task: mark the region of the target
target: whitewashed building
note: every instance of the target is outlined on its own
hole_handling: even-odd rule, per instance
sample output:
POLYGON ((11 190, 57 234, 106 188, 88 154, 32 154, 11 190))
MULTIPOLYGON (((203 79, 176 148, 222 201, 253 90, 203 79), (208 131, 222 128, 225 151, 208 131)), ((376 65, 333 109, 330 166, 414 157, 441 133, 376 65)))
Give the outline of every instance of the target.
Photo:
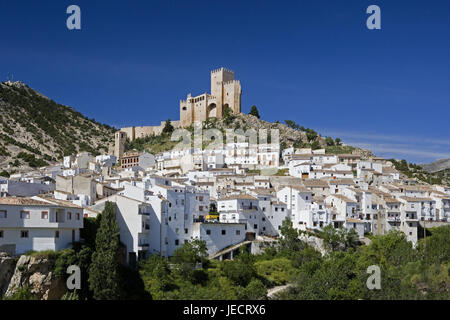
POLYGON ((58 204, 27 198, 6 197, 0 199, 0 251, 10 252, 12 254, 22 254, 27 251, 60 250, 71 246, 72 243, 80 240, 80 230, 83 226, 83 209, 68 203, 64 204, 58 204))

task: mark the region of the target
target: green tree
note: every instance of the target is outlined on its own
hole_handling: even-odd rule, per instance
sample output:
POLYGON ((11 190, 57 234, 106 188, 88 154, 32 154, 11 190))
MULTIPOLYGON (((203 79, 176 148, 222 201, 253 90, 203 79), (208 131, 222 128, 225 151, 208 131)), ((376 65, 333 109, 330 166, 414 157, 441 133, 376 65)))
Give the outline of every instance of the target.
POLYGON ((106 202, 105 207, 101 215, 100 227, 97 232, 95 244, 95 251, 92 256, 92 262, 89 271, 89 285, 94 294, 93 297, 98 300, 112 300, 120 298, 119 276, 118 272, 119 268, 118 258, 119 240, 119 228, 116 221, 115 206, 112 202, 106 202))
POLYGON ((260 118, 260 116, 257 108, 254 104, 251 108, 250 112, 249 114, 254 116, 258 118, 259 120, 260 118))
POLYGON ((227 106, 226 106, 223 111, 223 115, 224 123, 227 125, 229 125, 234 121, 235 117, 231 108, 227 106))
POLYGON ((281 252, 289 256, 294 252, 305 248, 305 243, 299 239, 299 234, 298 230, 293 227, 292 221, 287 217, 282 223, 281 230, 280 228, 281 236, 279 243, 281 252))
POLYGON ((314 150, 320 149, 321 147, 319 142, 317 141, 315 141, 311 144, 311 148, 314 150))
POLYGON ((333 146, 335 145, 335 141, 330 137, 326 137, 325 141, 328 147, 329 146, 333 146))
POLYGON ((341 139, 340 138, 336 138, 335 140, 335 144, 336 146, 340 146, 341 144, 341 139))
POLYGON ((174 286, 174 284, 169 265, 167 259, 158 255, 152 255, 150 258, 140 263, 140 274, 144 282, 146 290, 152 294, 155 299, 162 299, 164 296, 164 292, 171 290, 174 286))
POLYGON ((354 229, 348 230, 344 228, 340 228, 336 229, 330 224, 325 227, 322 230, 319 234, 323 241, 324 246, 327 250, 332 252, 341 250, 344 251, 350 248, 356 248, 359 242, 359 238, 358 235, 354 229))
POLYGON ((10 177, 10 175, 6 170, 2 170, 4 171, 0 172, 0 176, 8 178, 10 177))
POLYGON ((207 251, 206 242, 198 239, 195 239, 191 241, 184 244, 180 247, 175 250, 171 261, 177 265, 177 269, 180 273, 182 277, 191 281, 195 280, 196 272, 195 274, 196 265, 201 263, 203 267, 207 264, 208 258, 207 260, 208 255, 207 251))
POLYGON ((246 287, 255 276, 257 275, 255 266, 254 264, 255 260, 254 256, 247 252, 245 248, 241 247, 238 255, 233 259, 235 260, 225 261, 222 266, 222 270, 226 277, 233 281, 237 285, 244 287, 246 287))
POLYGON ((265 286, 261 280, 257 279, 252 279, 242 292, 242 297, 239 298, 241 298, 251 300, 258 300, 265 299, 267 296, 267 290, 265 286))
POLYGON ((167 134, 169 134, 173 132, 174 130, 174 128, 172 124, 171 123, 170 117, 165 123, 165 125, 162 131, 162 133, 167 134))
POLYGON ((447 225, 436 228, 430 228, 431 236, 422 239, 418 242, 417 249, 419 254, 421 258, 423 258, 425 263, 430 264, 434 263, 439 264, 450 261, 450 225, 447 225))

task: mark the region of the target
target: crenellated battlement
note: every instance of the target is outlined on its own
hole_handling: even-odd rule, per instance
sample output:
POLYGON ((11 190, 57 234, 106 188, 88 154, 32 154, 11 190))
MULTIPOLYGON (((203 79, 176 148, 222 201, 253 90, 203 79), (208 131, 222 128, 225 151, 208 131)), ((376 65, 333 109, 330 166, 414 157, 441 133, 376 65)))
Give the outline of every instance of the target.
POLYGON ((240 81, 238 80, 228 80, 230 81, 226 81, 222 84, 226 85, 233 84, 235 83, 240 85, 240 81))
POLYGON ((211 74, 217 73, 223 71, 227 72, 228 73, 234 74, 234 71, 221 67, 222 68, 215 69, 211 71, 211 74))

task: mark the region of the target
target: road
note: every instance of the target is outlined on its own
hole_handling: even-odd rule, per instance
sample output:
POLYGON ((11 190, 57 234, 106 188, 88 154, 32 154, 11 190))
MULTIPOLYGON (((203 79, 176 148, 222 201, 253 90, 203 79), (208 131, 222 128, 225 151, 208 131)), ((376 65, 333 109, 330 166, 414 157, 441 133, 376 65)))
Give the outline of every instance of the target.
POLYGON ((281 286, 277 286, 268 290, 267 296, 269 299, 273 297, 276 294, 292 286, 292 284, 288 284, 281 286))

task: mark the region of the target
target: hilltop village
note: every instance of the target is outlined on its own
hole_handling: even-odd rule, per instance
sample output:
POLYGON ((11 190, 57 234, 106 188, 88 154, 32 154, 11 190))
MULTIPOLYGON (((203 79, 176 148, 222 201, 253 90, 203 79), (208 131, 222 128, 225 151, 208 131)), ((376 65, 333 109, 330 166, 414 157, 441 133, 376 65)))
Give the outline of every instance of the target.
MULTIPOLYGON (((167 123, 163 122, 160 126, 123 128, 115 133, 115 147, 109 154, 94 156, 87 152, 64 157, 62 164, 43 167, 30 172, 12 175, 8 178, 0 178, 0 251, 16 255, 32 250, 61 250, 80 240, 80 230, 84 227, 83 218, 100 215, 107 202, 113 202, 120 231, 120 240, 126 248, 126 262, 131 265, 152 255, 171 256, 177 248, 193 239, 204 240, 211 258, 222 259, 232 258, 234 249, 244 244, 252 244, 273 241, 278 238, 284 219, 290 219, 294 228, 309 234, 328 226, 355 230, 362 242, 369 234, 381 235, 393 230, 401 230, 413 244, 417 244, 419 225, 433 226, 450 222, 450 186, 422 184, 399 173, 390 162, 382 158, 357 154, 331 154, 322 149, 284 147, 274 142, 253 145, 248 141, 229 141, 221 148, 204 150, 196 148, 176 149, 158 154, 143 152, 125 152, 125 144, 136 139, 161 133, 167 123)), ((220 68, 211 72, 211 92, 195 96, 188 94, 186 99, 180 101, 180 120, 171 122, 174 128, 185 128, 212 118, 222 118, 227 111, 238 115, 241 111, 241 85, 230 70, 220 68)))

